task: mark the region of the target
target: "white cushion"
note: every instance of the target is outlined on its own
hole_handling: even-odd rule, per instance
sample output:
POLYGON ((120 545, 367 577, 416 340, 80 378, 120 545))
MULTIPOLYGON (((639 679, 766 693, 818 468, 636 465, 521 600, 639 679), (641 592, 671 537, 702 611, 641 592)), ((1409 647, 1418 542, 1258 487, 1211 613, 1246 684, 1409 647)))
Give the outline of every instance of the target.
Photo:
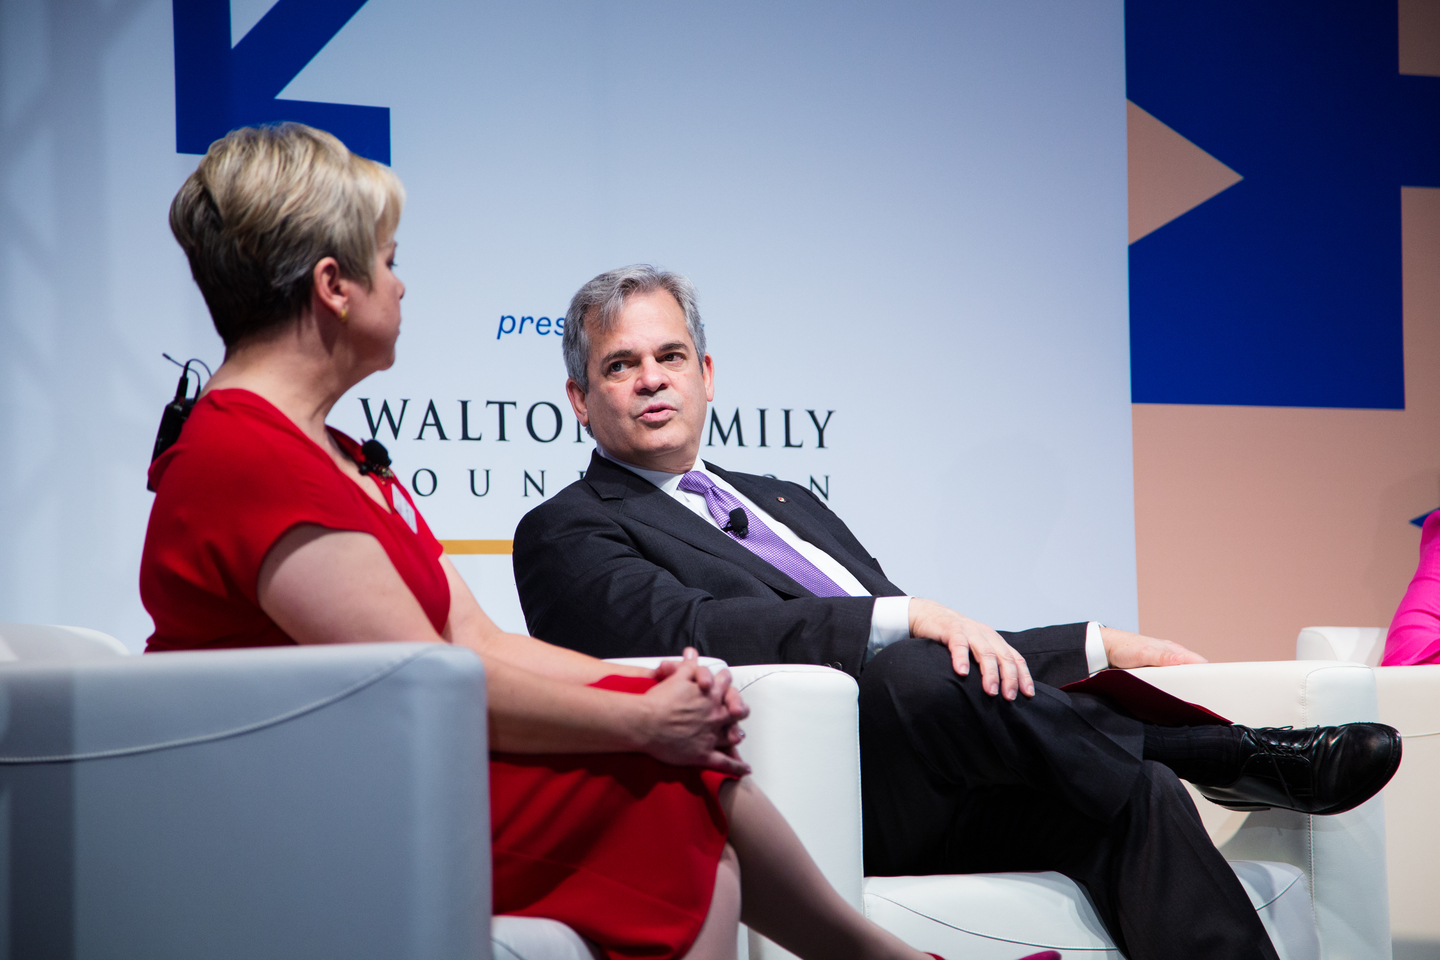
MULTIPOLYGON (((1071 880, 1056 872, 869 878, 865 882, 865 911, 867 916, 922 951, 969 960, 1008 960, 1045 949, 1061 950, 1066 957, 1122 960, 1084 892, 1071 880)), ((1283 960, 1319 960, 1319 946, 1303 872, 1289 864, 1243 861, 1231 863, 1283 960)))
POLYGON ((491 931, 494 960, 594 960, 594 956, 583 938, 565 924, 552 919, 500 915, 492 918, 491 931))
POLYGON ((897 877, 872 877, 865 880, 865 915, 920 950, 967 960, 1008 960, 1045 949, 1055 949, 1088 957, 1121 960, 1087 897, 1073 881, 1055 872, 897 877))

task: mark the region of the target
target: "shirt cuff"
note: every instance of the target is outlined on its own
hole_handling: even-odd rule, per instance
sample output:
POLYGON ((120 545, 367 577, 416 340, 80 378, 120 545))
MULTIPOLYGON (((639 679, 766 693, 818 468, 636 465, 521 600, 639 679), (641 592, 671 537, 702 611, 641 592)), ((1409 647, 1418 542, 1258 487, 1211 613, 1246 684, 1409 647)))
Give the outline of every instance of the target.
MULTIPOLYGON (((1087 623, 1085 647, 1088 674, 1092 675, 1109 667, 1108 661, 1101 633, 1102 624, 1092 621, 1087 623)), ((872 625, 872 639, 875 632, 872 625)))
POLYGON ((878 652, 896 641, 909 638, 909 604, 911 599, 908 595, 896 597, 877 597, 874 602, 870 632, 864 659, 867 663, 878 652))

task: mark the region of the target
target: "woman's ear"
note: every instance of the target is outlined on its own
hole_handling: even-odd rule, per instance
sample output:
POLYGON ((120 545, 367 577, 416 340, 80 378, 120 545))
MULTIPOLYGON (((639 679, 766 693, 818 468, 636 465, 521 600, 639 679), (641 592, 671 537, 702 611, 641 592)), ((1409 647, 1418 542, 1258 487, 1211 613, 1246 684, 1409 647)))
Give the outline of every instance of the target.
POLYGON ((326 257, 318 261, 312 272, 312 305, 317 315, 323 309, 343 321, 348 318, 348 293, 336 259, 332 257, 326 257))

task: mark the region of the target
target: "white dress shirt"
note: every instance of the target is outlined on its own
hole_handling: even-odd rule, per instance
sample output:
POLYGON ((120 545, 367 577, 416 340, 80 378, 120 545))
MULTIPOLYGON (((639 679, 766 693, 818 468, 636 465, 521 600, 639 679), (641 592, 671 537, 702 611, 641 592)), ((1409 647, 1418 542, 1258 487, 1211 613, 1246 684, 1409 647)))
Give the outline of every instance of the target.
MULTIPOLYGON (((872 596, 839 561, 823 550, 800 537, 787 525, 779 521, 722 477, 706 469, 699 457, 691 470, 704 473, 717 486, 736 498, 748 510, 759 518, 783 540, 814 565, 850 596, 872 596)), ((866 659, 895 641, 909 638, 909 596, 875 597, 866 659)), ((597 445, 600 455, 650 482, 716 529, 722 528, 710 512, 704 496, 680 489, 683 475, 641 468, 618 459, 597 445)), ((1093 673, 1108 666, 1097 622, 1087 624, 1086 652, 1089 671, 1093 673)))

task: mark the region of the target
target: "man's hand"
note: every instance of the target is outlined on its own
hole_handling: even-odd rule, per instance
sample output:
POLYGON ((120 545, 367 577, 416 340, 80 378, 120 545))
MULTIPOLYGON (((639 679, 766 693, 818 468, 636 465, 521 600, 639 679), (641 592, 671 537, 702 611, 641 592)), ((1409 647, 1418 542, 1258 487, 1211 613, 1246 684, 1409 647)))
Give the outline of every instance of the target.
POLYGON ((732 686, 728 669, 715 674, 697 663, 698 653, 687 647, 682 660, 664 660, 654 673, 659 683, 644 695, 655 707, 647 734, 645 752, 670 764, 702 766, 737 775, 749 774, 750 767, 738 758, 735 748, 745 736, 737 723, 749 715, 749 709, 732 686))
POLYGON ((953 668, 958 675, 968 676, 971 656, 980 667, 983 689, 992 696, 1002 693, 1006 700, 1015 700, 1018 691, 1028 697, 1035 696, 1035 687, 1024 658, 993 629, 932 601, 912 597, 909 607, 910 633, 912 637, 931 639, 946 645, 951 654, 953 668))
POLYGON ((1147 666, 1166 666, 1208 662, 1205 658, 1174 642, 1102 626, 1101 635, 1109 665, 1118 668, 1129 668, 1147 666))

